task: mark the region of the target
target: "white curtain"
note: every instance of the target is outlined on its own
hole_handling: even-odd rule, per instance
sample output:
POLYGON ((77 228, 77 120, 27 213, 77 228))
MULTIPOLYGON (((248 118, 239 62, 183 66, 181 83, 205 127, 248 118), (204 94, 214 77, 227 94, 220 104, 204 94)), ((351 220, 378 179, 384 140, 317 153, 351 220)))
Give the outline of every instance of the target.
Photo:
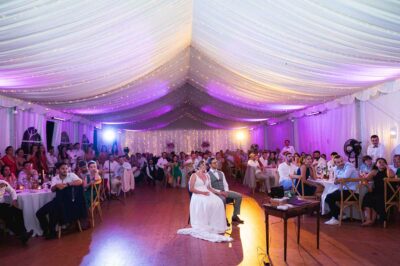
POLYGON ((52 145, 54 148, 56 155, 58 152, 58 148, 57 150, 58 144, 59 146, 61 142, 62 124, 64 122, 60 121, 53 121, 54 123, 54 128, 52 141, 52 145))
POLYGON ((319 115, 304 117, 296 121, 298 129, 298 146, 300 152, 312 153, 315 150, 319 150, 328 155, 334 151, 338 152, 339 154, 343 154, 343 146, 346 140, 352 138, 357 139, 357 131, 356 104, 350 104, 339 108, 327 111, 327 112, 319 115))
POLYGON ((214 152, 228 149, 233 150, 240 148, 247 150, 249 147, 249 132, 246 130, 189 130, 165 130, 140 132, 130 131, 126 131, 125 136, 125 146, 129 147, 132 152, 150 152, 154 154, 159 154, 164 151, 167 151, 167 143, 174 143, 174 151, 179 152, 183 151, 188 153, 193 150, 205 150, 201 147, 202 141, 208 141, 210 144, 209 150, 214 152))
POLYGON ((282 148, 284 144, 284 140, 289 139, 293 145, 293 123, 290 121, 285 121, 272 126, 267 126, 266 130, 267 132, 267 149, 274 150, 277 148, 282 148))
POLYGON ((3 156, 5 153, 5 148, 10 145, 12 145, 11 132, 11 124, 13 117, 12 109, 10 108, 0 108, 0 116, 2 119, 1 124, 2 124, 0 132, 0 152, 3 156))
POLYGON ((266 129, 264 125, 257 127, 250 130, 249 133, 250 140, 249 143, 250 145, 254 144, 258 144, 259 145, 259 149, 264 149, 265 147, 265 131, 266 129))
POLYGON ((360 110, 362 118, 361 121, 362 134, 361 135, 365 153, 367 147, 370 142, 370 136, 374 134, 378 135, 381 143, 385 144, 385 156, 390 162, 392 159, 392 152, 395 147, 400 144, 400 91, 386 95, 384 95, 364 102, 360 102, 360 110))
POLYGON ((62 124, 62 132, 66 132, 68 134, 70 142, 73 143, 75 142, 75 129, 74 124, 76 123, 69 121, 63 121, 62 124))
POLYGON ((20 111, 14 115, 15 122, 14 129, 15 134, 12 135, 15 136, 14 143, 14 147, 20 147, 22 143, 23 137, 24 132, 30 127, 34 127, 38 132, 40 134, 42 143, 46 144, 46 124, 47 120, 45 116, 41 114, 30 112, 24 111, 20 111))

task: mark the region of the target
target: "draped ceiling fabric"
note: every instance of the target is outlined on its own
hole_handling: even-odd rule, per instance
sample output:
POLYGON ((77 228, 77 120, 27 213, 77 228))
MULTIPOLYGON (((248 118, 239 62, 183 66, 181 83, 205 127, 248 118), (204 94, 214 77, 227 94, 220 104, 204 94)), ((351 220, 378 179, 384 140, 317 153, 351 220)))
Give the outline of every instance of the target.
POLYGON ((316 1, 268 1, 264 0, 244 1, 181 0, 111 1, 39 1, 15 0, 0 2, 0 94, 25 100, 67 113, 81 115, 90 120, 126 129, 143 130, 182 127, 187 128, 196 127, 226 129, 252 128, 263 122, 307 107, 332 101, 336 98, 351 99, 350 95, 387 82, 394 82, 396 91, 400 86, 395 82, 400 76, 400 1, 316 1))

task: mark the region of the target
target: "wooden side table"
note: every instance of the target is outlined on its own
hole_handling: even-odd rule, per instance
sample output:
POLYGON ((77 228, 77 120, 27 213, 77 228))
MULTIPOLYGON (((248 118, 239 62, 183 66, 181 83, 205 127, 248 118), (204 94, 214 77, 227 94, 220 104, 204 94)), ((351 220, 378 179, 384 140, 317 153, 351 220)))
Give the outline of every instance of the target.
POLYGON ((277 209, 277 207, 268 205, 263 205, 265 213, 266 237, 266 246, 267 254, 269 254, 269 215, 281 218, 284 220, 284 259, 286 262, 287 246, 287 220, 290 218, 297 217, 298 226, 297 227, 297 243, 300 244, 300 221, 301 215, 315 211, 317 212, 316 231, 317 249, 319 249, 319 241, 320 219, 320 202, 318 201, 307 200, 303 205, 290 208, 286 210, 277 209))

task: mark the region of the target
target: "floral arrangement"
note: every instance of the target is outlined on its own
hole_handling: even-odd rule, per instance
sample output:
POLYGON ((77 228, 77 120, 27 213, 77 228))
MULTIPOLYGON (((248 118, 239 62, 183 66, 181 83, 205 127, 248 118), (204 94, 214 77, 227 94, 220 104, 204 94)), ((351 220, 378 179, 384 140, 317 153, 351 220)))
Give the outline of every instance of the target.
POLYGON ((167 148, 170 149, 174 149, 175 147, 174 143, 173 142, 169 142, 168 144, 167 142, 167 148))
POLYGON ((201 145, 202 148, 206 148, 210 147, 210 143, 207 141, 203 141, 201 145))

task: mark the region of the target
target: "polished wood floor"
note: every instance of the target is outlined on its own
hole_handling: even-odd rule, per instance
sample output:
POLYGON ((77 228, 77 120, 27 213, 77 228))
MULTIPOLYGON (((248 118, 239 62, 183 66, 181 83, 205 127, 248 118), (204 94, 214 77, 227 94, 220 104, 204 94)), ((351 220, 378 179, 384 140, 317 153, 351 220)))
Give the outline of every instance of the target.
MULTIPOLYGON (((235 240, 231 243, 214 243, 176 234, 177 229, 187 226, 188 212, 188 192, 184 189, 173 189, 155 188, 144 185, 138 186, 134 194, 127 198, 124 205, 116 201, 103 204, 103 222, 97 224, 95 228, 87 230, 81 233, 75 232, 65 235, 59 240, 45 240, 39 237, 32 239, 25 248, 15 239, 9 236, 0 236, 0 266, 13 265, 96 265, 208 265, 261 265, 265 251, 265 236, 264 215, 260 206, 264 196, 260 193, 251 198, 240 185, 231 184, 235 190, 245 193, 241 217, 245 220, 245 224, 233 227, 230 233, 235 240)), ((301 244, 297 246, 294 220, 288 223, 288 265, 400 265, 399 247, 400 233, 399 217, 385 229, 379 227, 361 228, 359 222, 345 222, 341 227, 321 225, 321 239, 320 250, 316 250, 315 233, 315 217, 306 216, 302 219, 301 244)), ((272 246, 270 250, 270 258, 273 265, 285 265, 283 258, 283 221, 272 217, 270 239, 272 246)), ((232 212, 232 207, 228 206, 228 217, 232 212)))

